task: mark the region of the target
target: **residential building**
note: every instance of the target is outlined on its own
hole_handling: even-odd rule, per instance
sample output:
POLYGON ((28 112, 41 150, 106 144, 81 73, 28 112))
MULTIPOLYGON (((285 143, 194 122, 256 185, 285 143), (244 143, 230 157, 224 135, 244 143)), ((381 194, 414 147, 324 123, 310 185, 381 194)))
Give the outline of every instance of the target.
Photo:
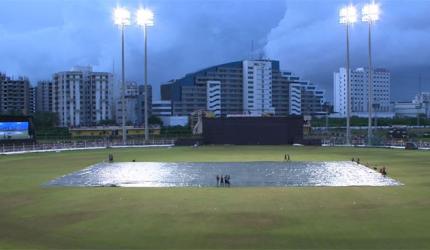
POLYGON ((295 76, 290 72, 284 72, 277 70, 280 66, 276 65, 272 69, 272 103, 275 109, 277 117, 278 116, 297 115, 301 115, 301 90, 300 86, 295 83, 301 79, 295 76))
POLYGON ((180 79, 171 81, 160 86, 162 100, 172 100, 172 115, 189 115, 193 112, 200 110, 211 111, 217 117, 223 116, 240 115, 256 116, 267 115, 284 116, 292 114, 313 114, 321 112, 324 101, 324 91, 319 90, 314 84, 303 80, 289 72, 280 71, 279 61, 267 60, 246 60, 223 64, 207 68, 187 75, 180 79))
POLYGON ((36 90, 36 110, 39 112, 53 112, 53 86, 52 81, 40 81, 37 83, 36 90))
POLYGON ((70 127, 81 126, 96 126, 100 121, 112 119, 112 100, 113 74, 106 72, 93 72, 92 67, 74 67, 71 71, 58 72, 53 75, 52 98, 52 111, 58 114, 60 126, 70 127))
POLYGON ((276 111, 276 115, 282 116, 291 115, 319 115, 324 112, 323 107, 325 100, 325 91, 320 89, 317 85, 309 81, 304 81, 290 72, 277 72, 273 74, 272 94, 273 102, 276 111))
POLYGON ((260 116, 264 114, 274 114, 275 110, 272 104, 272 61, 254 60, 250 61, 246 60, 247 61, 243 61, 243 112, 255 116, 260 116))
POLYGON ((160 90, 161 100, 170 100, 172 99, 171 95, 172 89, 172 84, 170 84, 175 82, 175 80, 171 80, 166 84, 164 84, 160 86, 160 90))
POLYGON ((301 113, 304 115, 319 115, 327 113, 324 109, 325 97, 325 91, 318 88, 314 83, 307 81, 305 82, 301 82, 301 113))
POLYGON ((34 114, 36 111, 36 99, 37 99, 36 95, 37 87, 30 86, 29 90, 28 105, 28 111, 30 114, 34 114))
POLYGON ((32 110, 32 105, 30 104, 31 94, 31 87, 28 78, 24 77, 19 77, 16 79, 9 77, 4 74, 0 73, 0 114, 13 114, 28 115, 32 110))
MULTIPOLYGON (((126 124, 132 124, 130 125, 140 126, 144 124, 145 110, 144 112, 145 102, 145 90, 144 85, 139 85, 134 82, 126 82, 125 101, 125 115, 126 124)), ((116 124, 122 124, 122 115, 123 115, 121 102, 123 101, 120 96, 116 103, 116 124)), ((148 84, 148 116, 151 116, 152 110, 152 86, 148 84)))
MULTIPOLYGON (((125 107, 126 110, 125 115, 125 120, 127 124, 133 124, 137 123, 137 113, 135 107, 137 104, 137 97, 139 92, 138 88, 138 84, 135 82, 126 82, 125 87, 125 95, 124 93, 125 107)), ((122 123, 123 112, 122 111, 122 100, 121 93, 118 93, 120 94, 116 96, 115 101, 115 114, 116 124, 117 124, 121 125, 122 123)))
MULTIPOLYGON (((350 76, 351 90, 350 94, 351 98, 351 116, 368 117, 369 70, 364 68, 350 69, 350 76)), ((392 116, 390 109, 390 72, 385 69, 374 69, 372 75, 373 81, 372 85, 373 107, 373 116, 379 116, 383 117, 392 116)), ((347 113, 347 82, 346 78, 347 74, 345 68, 340 68, 339 71, 334 73, 334 90, 333 94, 334 98, 334 111, 338 117, 346 117, 347 113)))

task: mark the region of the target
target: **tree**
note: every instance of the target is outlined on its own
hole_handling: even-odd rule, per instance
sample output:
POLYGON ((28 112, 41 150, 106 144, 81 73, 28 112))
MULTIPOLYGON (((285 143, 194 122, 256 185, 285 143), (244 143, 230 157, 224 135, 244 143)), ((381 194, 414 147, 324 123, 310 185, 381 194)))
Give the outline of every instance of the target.
POLYGON ((105 126, 116 125, 116 124, 115 120, 101 120, 96 124, 100 126, 105 126))
POLYGON ((192 131, 190 127, 188 126, 182 127, 184 126, 173 126, 169 127, 163 127, 161 130, 161 134, 164 136, 170 136, 174 137, 183 136, 192 136, 192 131))
POLYGON ((163 124, 163 121, 158 117, 153 115, 149 117, 148 122, 151 125, 160 125, 162 128, 163 124))
POLYGON ((49 112, 35 112, 33 116, 33 123, 35 128, 39 130, 54 128, 58 125, 58 118, 57 113, 49 112))

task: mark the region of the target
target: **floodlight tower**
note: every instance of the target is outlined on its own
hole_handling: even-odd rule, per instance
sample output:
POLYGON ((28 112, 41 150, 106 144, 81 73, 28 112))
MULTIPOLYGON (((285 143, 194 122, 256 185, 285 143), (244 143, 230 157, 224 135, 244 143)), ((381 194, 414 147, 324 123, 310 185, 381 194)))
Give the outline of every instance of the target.
POLYGON ((349 43, 349 27, 354 24, 357 20, 357 11, 354 5, 349 5, 342 8, 339 13, 339 18, 340 16, 339 23, 346 25, 346 66, 347 94, 347 116, 346 120, 347 126, 346 144, 349 145, 351 144, 351 132, 350 127, 351 105, 351 94, 350 71, 350 66, 349 43))
POLYGON ((114 23, 120 27, 121 31, 121 41, 122 45, 121 48, 122 62, 121 95, 121 99, 122 121, 122 136, 123 144, 126 145, 127 139, 125 123, 125 114, 126 116, 125 107, 125 75, 124 52, 124 32, 125 26, 131 25, 130 24, 130 13, 126 8, 118 7, 114 9, 114 23))
POLYGON ((154 15, 152 11, 148 9, 142 8, 141 8, 137 10, 136 15, 136 20, 137 24, 143 28, 144 32, 144 90, 145 94, 144 107, 144 116, 145 142, 147 142, 149 138, 148 117, 148 86, 147 61, 147 27, 153 26, 154 24, 154 15))
POLYGON ((362 9, 362 21, 368 23, 368 145, 370 146, 372 143, 372 114, 373 108, 372 104, 373 100, 373 78, 372 57, 371 36, 371 32, 372 26, 375 22, 379 20, 379 15, 380 11, 379 9, 379 5, 373 2, 365 5, 362 9))

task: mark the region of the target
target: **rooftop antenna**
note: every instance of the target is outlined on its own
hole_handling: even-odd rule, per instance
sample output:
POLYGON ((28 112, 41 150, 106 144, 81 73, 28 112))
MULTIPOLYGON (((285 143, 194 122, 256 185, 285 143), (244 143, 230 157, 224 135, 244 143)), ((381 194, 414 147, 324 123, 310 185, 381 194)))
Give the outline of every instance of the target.
POLYGON ((262 50, 259 54, 259 60, 263 60, 264 58, 264 53, 262 50))
POLYGON ((419 76, 419 94, 421 94, 422 90, 422 76, 420 71, 419 76))
POLYGON ((115 70, 115 61, 113 57, 112 62, 112 74, 114 74, 115 70))
MULTIPOLYGON (((416 99, 417 97, 417 102, 418 100, 420 107, 419 105, 420 109, 422 108, 421 95, 422 88, 421 79, 421 71, 419 74, 419 94, 418 92, 416 99)), ((418 111, 417 116, 417 126, 420 126, 420 114, 418 111)))
POLYGON ((254 40, 251 40, 251 51, 250 58, 251 60, 254 59, 254 40))

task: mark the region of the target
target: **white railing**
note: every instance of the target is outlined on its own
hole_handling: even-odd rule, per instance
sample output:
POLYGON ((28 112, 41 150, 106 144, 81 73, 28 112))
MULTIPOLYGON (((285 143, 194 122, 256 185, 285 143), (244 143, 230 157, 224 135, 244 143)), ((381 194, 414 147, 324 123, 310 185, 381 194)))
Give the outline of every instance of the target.
MULTIPOLYGON (((405 148, 406 145, 409 141, 386 140, 381 143, 375 146, 369 146, 371 147, 392 148, 405 148)), ((329 139, 323 139, 322 141, 322 145, 325 146, 345 146, 344 141, 344 139, 340 138, 331 138, 329 139)), ((413 143, 415 143, 419 149, 430 149, 430 142, 420 141, 413 141, 413 143)), ((365 147, 369 147, 366 143, 365 139, 356 140, 358 139, 352 141, 352 146, 365 147)))
POLYGON ((23 143, 19 144, 0 144, 0 154, 24 153, 29 152, 40 152, 61 151, 74 150, 95 149, 112 148, 135 147, 146 147, 169 146, 174 146, 174 140, 170 139, 164 139, 150 140, 146 141, 142 139, 129 139, 125 145, 120 141, 97 140, 95 141, 86 140, 80 141, 59 141, 52 143, 39 143, 27 144, 23 143))

